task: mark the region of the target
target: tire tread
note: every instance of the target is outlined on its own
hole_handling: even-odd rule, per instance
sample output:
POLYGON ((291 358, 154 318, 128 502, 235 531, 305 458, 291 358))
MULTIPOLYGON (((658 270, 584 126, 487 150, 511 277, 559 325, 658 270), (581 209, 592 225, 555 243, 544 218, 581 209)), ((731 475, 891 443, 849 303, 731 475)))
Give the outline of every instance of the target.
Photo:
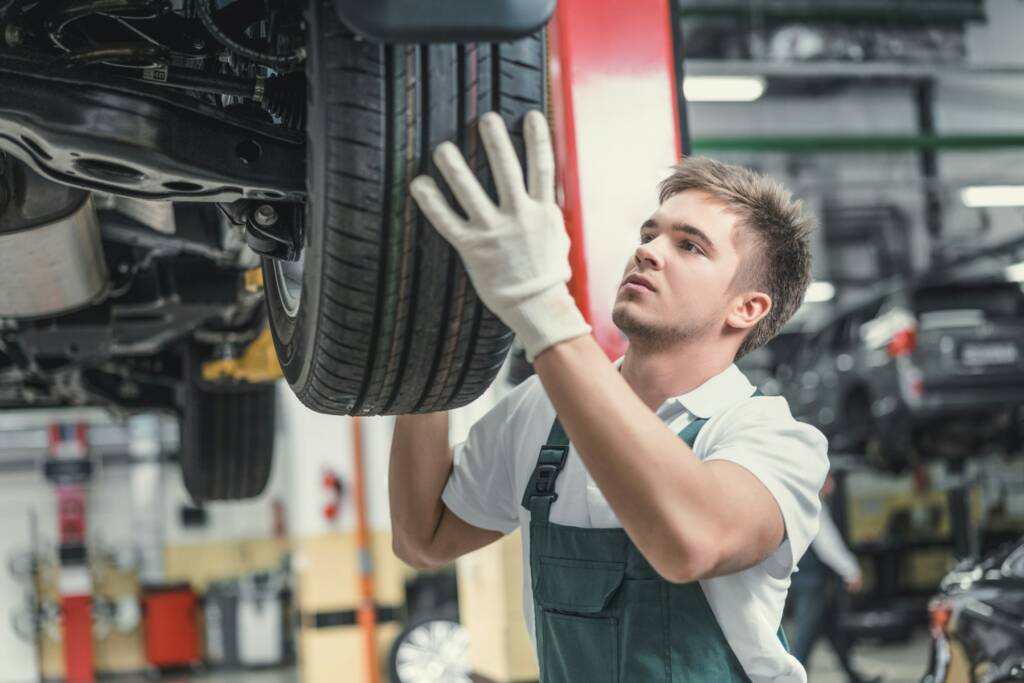
MULTIPOLYGON (((414 176, 426 172, 440 179, 429 158, 434 146, 447 139, 456 142, 493 197, 494 193, 485 156, 475 132, 476 119, 487 110, 501 111, 513 132, 513 141, 522 155, 521 118, 530 109, 544 109, 544 49, 540 35, 501 45, 380 45, 356 40, 340 26, 327 2, 314 2, 316 16, 307 18, 307 25, 323 24, 309 55, 322 72, 308 90, 322 99, 309 107, 330 106, 321 118, 323 135, 310 130, 308 145, 323 145, 322 166, 310 169, 322 198, 322 275, 316 295, 319 314, 304 322, 303 334, 313 334, 312 352, 293 361, 308 364, 308 372, 282 365, 300 401, 317 411, 356 415, 401 414, 447 410, 465 405, 479 396, 492 383, 512 343, 512 333, 480 302, 456 253, 417 210, 406 189, 414 176)), ((274 332, 280 356, 284 344, 274 332)))

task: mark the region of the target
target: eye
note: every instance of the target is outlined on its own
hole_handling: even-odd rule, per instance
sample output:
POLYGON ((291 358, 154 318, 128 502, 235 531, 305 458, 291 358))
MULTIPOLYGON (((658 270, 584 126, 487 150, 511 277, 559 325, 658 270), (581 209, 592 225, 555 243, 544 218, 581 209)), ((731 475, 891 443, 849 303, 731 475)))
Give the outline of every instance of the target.
POLYGON ((703 255, 703 250, 694 242, 689 240, 685 240, 680 243, 680 247, 689 252, 703 255))
POLYGON ((640 244, 645 244, 651 241, 654 237, 649 233, 641 233, 640 240, 640 244))

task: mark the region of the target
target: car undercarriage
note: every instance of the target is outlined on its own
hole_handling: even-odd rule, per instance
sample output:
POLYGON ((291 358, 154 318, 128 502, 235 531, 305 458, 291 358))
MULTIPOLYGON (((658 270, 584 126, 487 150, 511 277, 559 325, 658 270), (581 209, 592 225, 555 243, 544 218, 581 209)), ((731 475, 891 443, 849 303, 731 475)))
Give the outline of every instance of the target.
MULTIPOLYGON (((486 163, 473 127, 479 114, 497 109, 515 129, 527 110, 545 108, 545 46, 542 32, 512 42, 389 44, 366 39, 339 18, 336 3, 253 0, 1 0, 0 5, 0 383, 0 408, 100 405, 120 412, 159 409, 185 414, 196 390, 229 404, 248 392, 266 394, 275 374, 247 360, 274 349, 283 375, 302 402, 320 412, 363 415, 426 412, 460 407, 480 395, 494 378, 512 344, 512 334, 479 300, 457 255, 416 210, 405 189, 417 173, 434 173, 428 151, 444 140, 455 141, 487 180, 486 163)), ((270 454, 203 455, 206 468, 211 458, 270 458, 270 454)), ((357 7, 347 8, 361 22, 375 21, 357 7)), ((246 429, 242 422, 231 428, 241 440, 246 429)))

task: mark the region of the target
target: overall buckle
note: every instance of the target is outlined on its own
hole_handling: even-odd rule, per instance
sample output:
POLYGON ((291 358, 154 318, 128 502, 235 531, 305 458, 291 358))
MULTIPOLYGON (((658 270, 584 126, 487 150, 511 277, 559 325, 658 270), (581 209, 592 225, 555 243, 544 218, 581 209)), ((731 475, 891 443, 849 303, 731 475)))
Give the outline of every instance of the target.
POLYGON ((534 495, 541 495, 554 494, 555 482, 560 469, 558 466, 550 464, 537 465, 536 472, 536 478, 534 483, 533 492, 534 495))
POLYGON ((546 498, 553 502, 559 497, 555 492, 555 484, 558 476, 565 464, 569 449, 568 445, 556 445, 546 444, 541 450, 538 462, 532 474, 523 496, 522 506, 529 510, 532 498, 546 498))

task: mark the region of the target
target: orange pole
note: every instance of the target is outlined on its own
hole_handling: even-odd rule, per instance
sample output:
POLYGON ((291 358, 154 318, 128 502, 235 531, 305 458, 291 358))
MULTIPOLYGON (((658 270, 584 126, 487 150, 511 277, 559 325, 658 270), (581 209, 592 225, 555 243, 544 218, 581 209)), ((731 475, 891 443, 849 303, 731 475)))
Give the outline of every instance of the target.
POLYGON ((379 669, 376 632, 376 621, 372 556, 366 510, 363 452, 360 417, 354 416, 352 420, 355 501, 357 521, 357 540, 360 562, 360 595, 361 601, 357 611, 357 622, 363 635, 367 663, 368 683, 379 683, 379 669))

